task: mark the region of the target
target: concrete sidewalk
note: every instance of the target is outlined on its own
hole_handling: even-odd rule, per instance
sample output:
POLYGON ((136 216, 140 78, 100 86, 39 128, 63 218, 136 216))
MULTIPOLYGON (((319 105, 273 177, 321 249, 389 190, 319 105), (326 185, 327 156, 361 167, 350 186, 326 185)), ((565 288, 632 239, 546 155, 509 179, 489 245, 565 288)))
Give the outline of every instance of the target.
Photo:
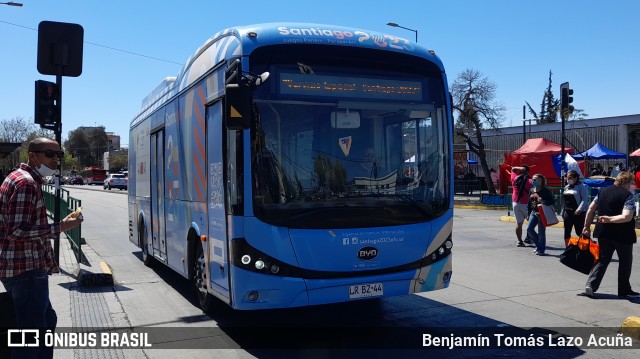
MULTIPOLYGON (((111 271, 107 264, 87 245, 82 246, 84 257, 83 263, 79 264, 76 259, 68 239, 62 234, 60 241, 60 253, 59 261, 60 273, 53 274, 49 280, 50 299, 58 317, 57 328, 58 332, 81 330, 88 328, 116 328, 118 323, 111 318, 109 305, 117 305, 117 301, 109 298, 114 295, 111 271), (111 279, 105 281, 107 277, 111 279)), ((125 358, 122 349, 55 349, 53 357, 57 359, 90 358, 125 358)))

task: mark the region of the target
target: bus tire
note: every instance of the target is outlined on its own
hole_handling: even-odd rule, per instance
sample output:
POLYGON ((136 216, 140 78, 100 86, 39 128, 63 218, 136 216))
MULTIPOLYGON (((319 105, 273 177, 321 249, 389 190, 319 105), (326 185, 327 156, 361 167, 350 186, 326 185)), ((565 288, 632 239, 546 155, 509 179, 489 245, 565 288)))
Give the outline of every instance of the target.
POLYGON ((208 313, 213 312, 215 299, 212 295, 207 292, 206 285, 207 278, 204 254, 202 248, 200 241, 195 240, 191 242, 194 246, 193 254, 192 271, 191 282, 196 294, 198 301, 198 303, 203 312, 208 313))
POLYGON ((144 265, 148 267, 152 267, 154 260, 153 256, 149 254, 148 249, 148 244, 147 240, 146 227, 140 218, 140 222, 139 238, 138 243, 142 250, 142 260, 144 265))

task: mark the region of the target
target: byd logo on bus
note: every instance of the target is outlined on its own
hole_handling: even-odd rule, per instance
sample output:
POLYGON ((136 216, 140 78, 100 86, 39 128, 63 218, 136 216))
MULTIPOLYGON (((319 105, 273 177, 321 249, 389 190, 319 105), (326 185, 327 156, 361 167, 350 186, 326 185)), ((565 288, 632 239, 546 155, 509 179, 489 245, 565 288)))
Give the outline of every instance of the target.
POLYGON ((378 254, 378 250, 374 247, 364 247, 359 250, 358 251, 358 258, 362 260, 370 260, 374 259, 377 255, 378 254))

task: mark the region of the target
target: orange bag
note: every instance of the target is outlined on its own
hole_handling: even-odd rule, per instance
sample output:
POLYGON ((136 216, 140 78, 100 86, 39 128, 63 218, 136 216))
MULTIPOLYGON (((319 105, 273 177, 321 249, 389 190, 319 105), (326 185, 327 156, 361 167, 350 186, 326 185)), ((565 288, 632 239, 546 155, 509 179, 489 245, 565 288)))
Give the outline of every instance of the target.
POLYGON ((581 236, 580 238, 574 237, 570 237, 569 241, 568 246, 577 245, 580 250, 585 251, 588 249, 590 253, 594 256, 594 260, 597 262, 599 258, 599 243, 590 238, 581 236))
POLYGON ((581 236, 580 238, 571 237, 569 244, 565 250, 560 256, 560 262, 568 267, 588 275, 597 262, 599 257, 599 244, 590 238, 585 238, 581 236))

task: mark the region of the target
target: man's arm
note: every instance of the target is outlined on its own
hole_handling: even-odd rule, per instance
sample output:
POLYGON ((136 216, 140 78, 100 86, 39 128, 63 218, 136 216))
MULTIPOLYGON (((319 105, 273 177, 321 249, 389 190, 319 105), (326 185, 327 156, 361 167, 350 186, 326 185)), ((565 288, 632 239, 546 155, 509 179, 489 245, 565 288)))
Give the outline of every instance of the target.
POLYGON ((598 207, 597 200, 597 196, 592 202, 589 207, 586 214, 585 223, 582 233, 585 236, 590 237, 591 235, 591 227, 590 229, 594 217, 598 207))
POLYGON ((599 218, 599 222, 604 223, 624 223, 628 222, 632 220, 634 216, 634 211, 626 209, 624 209, 622 213, 622 214, 614 216, 600 216, 599 218))

